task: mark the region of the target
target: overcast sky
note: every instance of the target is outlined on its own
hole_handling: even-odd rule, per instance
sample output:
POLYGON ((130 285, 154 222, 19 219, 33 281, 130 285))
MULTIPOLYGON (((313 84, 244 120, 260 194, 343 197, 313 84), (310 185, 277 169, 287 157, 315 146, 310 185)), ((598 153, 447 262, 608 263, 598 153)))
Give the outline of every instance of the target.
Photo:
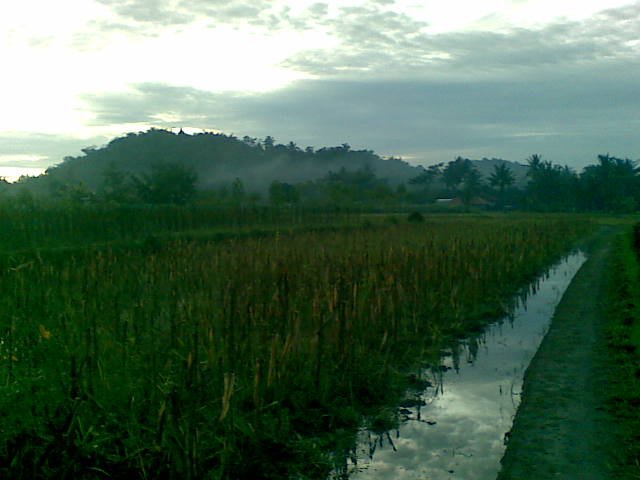
POLYGON ((274 136, 278 142, 320 147, 345 143, 426 165, 451 160, 458 155, 474 158, 497 157, 524 162, 531 153, 579 169, 603 153, 640 159, 640 1, 610 0, 396 0, 340 0, 325 2, 291 0, 22 0, 4 4, 0 18, 0 168, 0 175, 12 175, 8 169, 39 168, 60 162, 65 155, 78 155, 83 147, 104 145, 113 137, 150 128, 196 128, 257 137, 274 136))

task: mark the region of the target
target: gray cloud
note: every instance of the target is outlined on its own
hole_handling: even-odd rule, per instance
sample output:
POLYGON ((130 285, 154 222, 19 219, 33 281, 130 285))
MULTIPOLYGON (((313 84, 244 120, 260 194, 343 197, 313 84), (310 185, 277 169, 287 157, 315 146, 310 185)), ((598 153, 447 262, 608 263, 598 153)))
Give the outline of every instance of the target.
POLYGON ((113 11, 123 17, 142 23, 150 22, 155 24, 166 25, 181 24, 188 23, 193 20, 194 16, 186 9, 174 6, 170 3, 162 0, 99 0, 97 1, 113 9, 113 11))
POLYGON ((315 3, 309 7, 308 12, 310 16, 316 19, 320 19, 321 18, 326 17, 329 11, 328 4, 324 3, 315 3))
POLYGON ((103 126, 113 124, 137 123, 145 125, 152 124, 165 127, 172 127, 174 122, 164 121, 160 118, 164 116, 179 117, 182 124, 208 124, 220 122, 222 117, 217 114, 219 110, 219 105, 226 100, 223 96, 189 87, 182 87, 150 83, 136 85, 132 92, 120 93, 110 93, 95 95, 85 95, 84 99, 96 118, 91 122, 91 126, 103 126))
POLYGON ((578 166, 592 161, 598 153, 610 151, 622 156, 637 157, 640 145, 636 132, 640 126, 640 98, 638 94, 639 70, 627 71, 626 75, 611 75, 611 71, 624 71, 624 64, 612 63, 596 69, 584 67, 561 71, 545 78, 502 79, 477 81, 472 78, 452 82, 429 79, 364 81, 347 80, 305 81, 269 94, 233 96, 216 94, 191 88, 152 84, 137 85, 135 94, 107 95, 85 98, 98 124, 125 123, 164 126, 202 126, 240 135, 266 136, 273 135, 284 143, 292 139, 302 145, 324 146, 347 142, 358 148, 369 148, 386 155, 411 155, 421 162, 447 161, 459 154, 475 157, 494 156, 523 161, 531 153, 538 152, 555 161, 578 166), (170 114, 181 120, 169 125, 158 120, 162 115, 170 114))
POLYGON ((289 7, 267 0, 177 0, 170 2, 159 0, 96 0, 111 9, 119 18, 117 22, 99 22, 95 25, 102 30, 112 30, 117 27, 129 32, 134 25, 138 33, 146 34, 158 32, 164 26, 185 26, 197 20, 210 20, 212 27, 221 24, 263 26, 271 29, 284 28, 304 29, 309 27, 309 23, 317 20, 327 14, 327 5, 320 3, 312 5, 301 17, 292 15, 289 7))
POLYGON ((540 29, 513 28, 505 32, 476 31, 428 34, 427 24, 413 19, 404 14, 373 4, 360 7, 343 8, 341 15, 329 24, 337 38, 342 41, 342 49, 306 51, 286 61, 288 67, 320 75, 348 75, 354 72, 364 72, 368 75, 424 76, 455 75, 465 72, 492 74, 519 69, 529 70, 541 67, 553 67, 597 62, 610 59, 637 59, 640 51, 637 41, 640 28, 640 1, 624 7, 605 11, 581 22, 558 22, 540 29))
MULTIPOLYGON (((105 33, 124 29, 128 34, 157 35, 168 25, 184 28, 196 20, 208 19, 213 27, 221 24, 250 25, 268 30, 287 29, 302 30, 320 27, 327 29, 342 44, 336 49, 320 49, 304 51, 286 60, 283 66, 320 76, 357 77, 380 76, 402 78, 409 76, 453 77, 465 74, 494 76, 521 70, 564 67, 568 64, 581 64, 613 59, 636 59, 640 53, 637 33, 640 29, 640 2, 601 12, 583 21, 560 21, 539 29, 512 28, 502 32, 480 31, 433 34, 428 31, 428 24, 397 10, 392 0, 371 0, 358 6, 342 7, 336 17, 329 17, 328 3, 316 3, 295 16, 286 4, 265 0, 176 0, 172 2, 157 0, 96 0, 112 9, 119 16, 117 21, 101 21, 91 27, 105 33)), ((79 35, 78 44, 89 41, 89 37, 79 35)))
POLYGON ((285 65, 295 69, 321 75, 347 74, 355 72, 378 73, 393 71, 400 74, 413 67, 429 65, 433 60, 433 55, 440 53, 424 43, 426 24, 415 20, 405 14, 385 9, 381 5, 373 3, 368 5, 343 8, 337 18, 323 22, 342 43, 342 47, 332 51, 318 49, 301 53, 286 61, 285 65))
POLYGON ((32 160, 26 159, 11 162, 10 166, 37 167, 46 167, 62 161, 64 157, 79 154, 82 148, 94 145, 101 145, 110 140, 106 137, 80 138, 71 136, 44 134, 3 133, 0 136, 0 151, 3 156, 17 156, 32 157, 32 160))
POLYGON ((593 161, 596 154, 608 151, 620 156, 639 157, 640 65, 640 2, 602 12, 581 22, 559 21, 539 29, 514 28, 503 32, 472 31, 430 34, 426 24, 394 10, 391 0, 371 1, 357 7, 342 8, 337 16, 330 17, 328 3, 316 3, 299 16, 272 2, 239 0, 190 2, 178 0, 171 3, 148 0, 98 0, 116 10, 122 22, 102 27, 116 29, 124 26, 153 34, 158 25, 181 25, 196 18, 210 18, 212 22, 254 22, 270 28, 309 28, 320 24, 341 41, 340 49, 305 51, 285 61, 287 67, 317 75, 317 80, 299 82, 272 93, 246 95, 218 94, 189 87, 151 83, 134 85, 128 93, 104 93, 84 97, 89 111, 95 115, 94 127, 123 123, 164 127, 201 126, 239 135, 274 136, 285 143, 291 139, 302 145, 324 146, 347 142, 358 148, 369 148, 386 155, 411 155, 416 161, 428 163, 449 160, 459 154, 472 157, 495 156, 521 161, 535 151, 556 162, 579 166, 593 161))

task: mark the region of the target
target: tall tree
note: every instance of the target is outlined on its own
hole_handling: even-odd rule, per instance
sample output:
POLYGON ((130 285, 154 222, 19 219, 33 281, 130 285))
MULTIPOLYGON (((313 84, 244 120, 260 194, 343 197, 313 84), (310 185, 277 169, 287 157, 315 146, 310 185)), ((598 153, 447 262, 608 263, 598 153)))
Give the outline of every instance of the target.
POLYGON ((472 162, 468 159, 459 156, 453 161, 449 162, 443 170, 442 175, 443 180, 446 186, 451 189, 457 189, 463 181, 465 177, 473 167, 472 162))
POLYGON ((612 211, 633 211, 640 206, 640 184, 639 169, 636 162, 628 159, 622 159, 605 154, 606 155, 598 155, 598 164, 589 166, 584 169, 580 177, 580 198, 582 207, 589 210, 612 211))
POLYGON ((529 179, 526 192, 527 204, 529 209, 546 211, 555 210, 573 210, 576 206, 578 178, 575 172, 570 167, 555 165, 549 161, 543 161, 540 155, 535 154, 528 158, 529 168, 527 175, 529 179))
POLYGON ((440 164, 430 165, 417 176, 409 179, 409 184, 419 185, 423 185, 427 188, 439 177, 442 175, 444 164, 442 163, 438 163, 440 164))
POLYGON ((501 207, 504 205, 505 199, 505 190, 515 183, 515 177, 509 167, 504 163, 494 165, 494 170, 489 178, 489 184, 493 187, 498 189, 498 202, 501 207))
POLYGON ((462 186, 460 191, 462 199, 465 205, 470 205, 472 201, 480 192, 482 188, 482 176, 476 168, 472 167, 466 171, 462 181, 462 186))
POLYGON ((275 141, 274 137, 270 136, 266 136, 263 141, 262 144, 264 149, 266 150, 274 148, 275 142, 275 141))
POLYGON ((498 189, 501 196, 504 192, 504 190, 514 184, 515 178, 511 170, 505 163, 501 164, 494 165, 494 170, 490 176, 489 181, 490 185, 498 189))

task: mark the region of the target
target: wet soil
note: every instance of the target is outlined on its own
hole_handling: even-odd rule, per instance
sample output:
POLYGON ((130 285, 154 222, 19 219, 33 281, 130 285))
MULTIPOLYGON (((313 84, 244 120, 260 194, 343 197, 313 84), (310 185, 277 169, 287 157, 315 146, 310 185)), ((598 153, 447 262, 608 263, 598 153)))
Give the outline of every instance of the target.
POLYGON ((614 465, 619 462, 616 446, 618 437, 614 422, 606 408, 606 397, 608 381, 614 368, 607 351, 606 320, 604 313, 607 283, 607 273, 610 244, 616 232, 610 231, 601 233, 599 240, 592 247, 589 257, 568 288, 555 312, 550 329, 525 374, 523 398, 510 433, 498 480, 517 479, 569 479, 592 480, 612 478, 614 465))

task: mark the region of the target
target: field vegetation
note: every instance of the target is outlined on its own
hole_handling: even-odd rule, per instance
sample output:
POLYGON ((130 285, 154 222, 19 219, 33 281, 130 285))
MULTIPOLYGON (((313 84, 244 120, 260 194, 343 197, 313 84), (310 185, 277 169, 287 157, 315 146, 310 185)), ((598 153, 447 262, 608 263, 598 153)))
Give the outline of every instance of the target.
POLYGON ((618 237, 615 245, 610 272, 609 307, 609 344, 612 357, 616 367, 615 374, 608 387, 610 406, 621 434, 620 447, 624 454, 625 461, 616 473, 618 478, 640 479, 640 420, 637 413, 640 406, 640 223, 626 229, 626 233, 618 237))
POLYGON ((377 407, 397 397, 411 380, 408 369, 438 350, 441 340, 478 327, 508 310, 517 291, 569 248, 592 227, 589 221, 575 216, 428 216, 409 222, 403 217, 348 217, 330 222, 327 216, 309 216, 295 228, 280 228, 275 220, 258 234, 221 229, 215 212, 180 207, 156 208, 138 212, 98 209, 13 211, 3 208, 0 266, 0 417, 0 476, 10 478, 324 478, 331 468, 337 432, 351 433, 377 407))
MULTIPOLYGON (((353 209, 320 209, 308 207, 293 207, 273 208, 255 205, 216 206, 204 204, 177 205, 121 204, 100 203, 91 205, 45 202, 32 199, 0 202, 0 253, 81 247, 115 245, 128 246, 162 239, 199 237, 204 241, 243 236, 256 236, 301 230, 314 230, 348 228, 361 223, 359 210, 353 209)), ((376 216, 371 216, 368 223, 376 223, 376 216)))

